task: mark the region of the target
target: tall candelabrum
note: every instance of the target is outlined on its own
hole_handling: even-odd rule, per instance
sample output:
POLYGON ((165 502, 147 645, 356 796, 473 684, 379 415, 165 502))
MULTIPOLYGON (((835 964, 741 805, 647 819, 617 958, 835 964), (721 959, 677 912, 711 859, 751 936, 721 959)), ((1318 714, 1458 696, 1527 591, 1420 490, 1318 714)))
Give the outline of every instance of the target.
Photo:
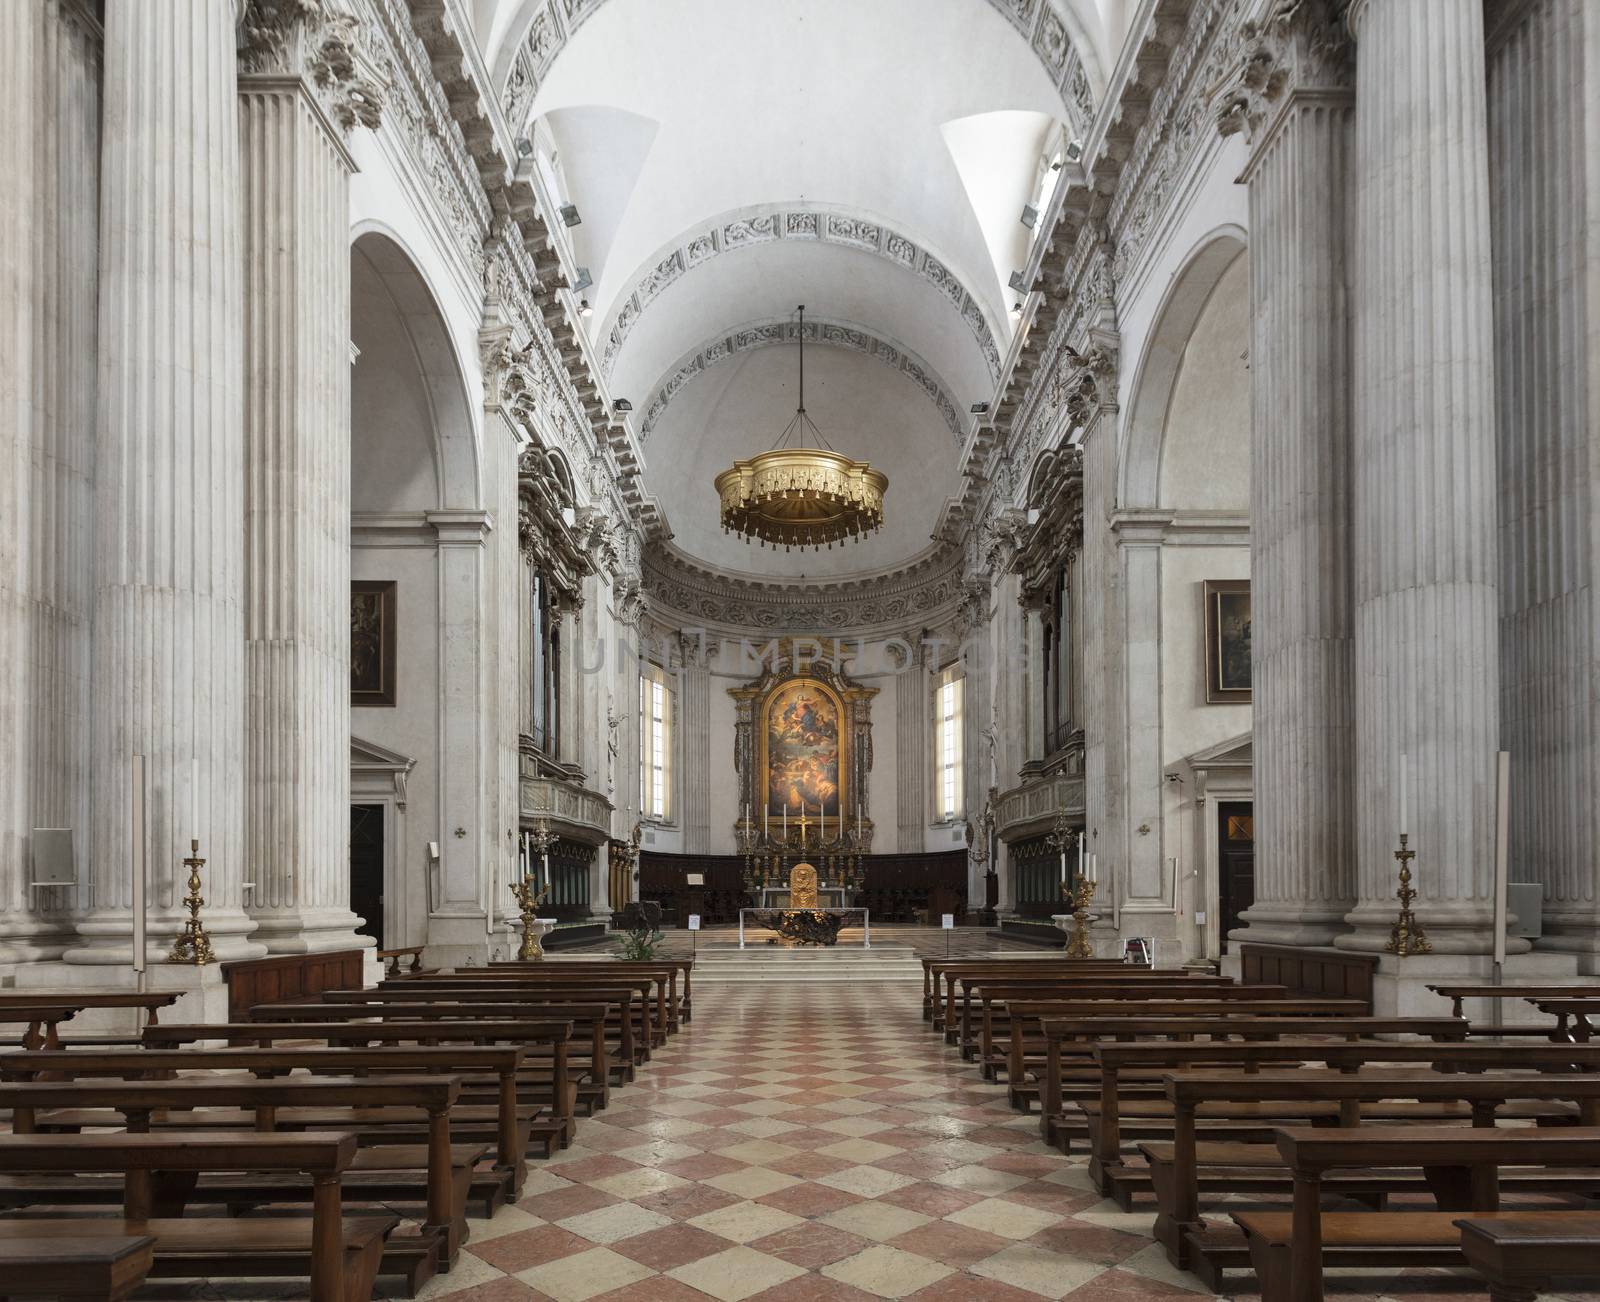
POLYGON ((522 930, 522 937, 518 953, 519 960, 538 960, 544 957, 538 926, 538 910, 548 899, 551 889, 548 868, 548 851, 558 838, 545 819, 540 819, 528 837, 528 845, 533 854, 528 860, 523 873, 511 886, 511 893, 518 906, 522 930), (542 866, 543 884, 541 888, 538 876, 531 870, 536 859, 542 866))
POLYGON ((1096 882, 1081 876, 1071 883, 1063 882, 1061 886, 1062 895, 1071 905, 1073 928, 1064 947, 1065 957, 1073 959, 1090 959, 1094 956, 1088 933, 1090 918, 1089 909, 1095 892, 1096 882))
POLYGON ((758 830, 751 821, 743 820, 736 828, 736 835, 744 860, 743 884, 748 894, 755 895, 764 887, 787 885, 786 864, 812 861, 825 881, 835 881, 847 890, 860 890, 866 885, 861 849, 864 842, 859 825, 855 831, 844 829, 833 841, 825 838, 825 824, 802 813, 779 833, 758 830))
POLYGON ((1400 902, 1399 914, 1391 930, 1391 937, 1384 950, 1402 957, 1413 954, 1432 953, 1432 947, 1421 925, 1416 921, 1411 905, 1417 893, 1412 886, 1411 861, 1415 859, 1416 852, 1408 848, 1408 834, 1400 833, 1400 849, 1393 853, 1399 865, 1397 898, 1400 902))
POLYGON ((200 966, 217 961, 211 943, 200 916, 200 911, 205 902, 201 894, 200 870, 207 861, 198 854, 199 846, 198 839, 191 839, 191 855, 182 861, 189 870, 186 895, 183 903, 189 914, 169 956, 168 963, 200 966))

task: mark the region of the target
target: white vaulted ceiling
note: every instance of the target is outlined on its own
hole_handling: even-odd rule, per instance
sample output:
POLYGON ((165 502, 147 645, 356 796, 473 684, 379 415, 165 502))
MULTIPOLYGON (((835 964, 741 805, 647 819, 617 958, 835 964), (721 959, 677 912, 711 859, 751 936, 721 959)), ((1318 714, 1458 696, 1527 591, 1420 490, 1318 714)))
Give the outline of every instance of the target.
POLYGON ((1083 130, 1101 90, 1125 0, 474 0, 473 19, 514 130, 539 142, 548 181, 583 217, 567 234, 575 263, 591 270, 589 334, 613 396, 631 399, 644 448, 646 489, 661 501, 681 547, 711 565, 815 578, 889 568, 925 551, 945 497, 957 489, 958 436, 971 403, 990 398, 1012 327, 1007 276, 1026 259, 1030 237, 1018 217, 1038 195, 1046 152, 1083 130), (793 413, 794 348, 770 339, 802 302, 817 321, 816 384, 807 404, 839 452, 871 459, 891 473, 886 530, 870 544, 787 565, 719 535, 711 476, 731 459, 766 449, 793 413))

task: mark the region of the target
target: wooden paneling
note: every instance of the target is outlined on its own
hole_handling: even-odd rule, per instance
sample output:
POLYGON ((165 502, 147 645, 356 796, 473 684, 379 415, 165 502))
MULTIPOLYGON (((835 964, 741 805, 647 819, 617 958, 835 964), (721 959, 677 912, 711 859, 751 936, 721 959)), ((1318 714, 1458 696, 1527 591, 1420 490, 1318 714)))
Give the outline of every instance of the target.
POLYGON ((1333 950, 1311 949, 1246 943, 1241 946, 1241 973, 1244 984, 1278 984, 1306 997, 1321 996, 1358 999, 1365 1002, 1369 1013, 1372 1007, 1374 974, 1377 966, 1377 956, 1333 950))
POLYGON ((357 989, 363 986, 363 949, 299 955, 283 955, 224 963, 221 968, 229 993, 229 1020, 244 1021, 249 1010, 258 1004, 309 998, 331 989, 357 989))

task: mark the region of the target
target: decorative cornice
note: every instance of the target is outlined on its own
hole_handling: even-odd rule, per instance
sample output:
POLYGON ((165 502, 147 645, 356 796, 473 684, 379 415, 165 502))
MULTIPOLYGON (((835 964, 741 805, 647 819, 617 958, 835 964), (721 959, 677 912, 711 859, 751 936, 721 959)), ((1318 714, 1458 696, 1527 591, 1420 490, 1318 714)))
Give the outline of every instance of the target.
MULTIPOLYGON (((853 322, 812 318, 804 323, 805 342, 850 350, 872 356, 908 377, 927 394, 958 442, 964 437, 958 410, 945 383, 927 362, 904 346, 853 322)), ((785 318, 771 318, 742 325, 694 348, 675 363, 655 390, 645 412, 640 433, 641 442, 646 440, 670 403, 688 381, 734 355, 764 347, 796 342, 802 333, 798 322, 785 318)))
MULTIPOLYGON (((1063 100, 1077 134, 1086 132, 1095 115, 1095 92, 1073 31, 1074 24, 1062 0, 987 0, 1028 43, 1063 100)), ((606 0, 546 0, 536 9, 512 61, 500 97, 507 122, 518 132, 524 127, 537 94, 562 50, 583 23, 603 5, 606 0)))
POLYGON ((962 597, 963 557, 960 549, 942 548, 903 569, 885 574, 828 584, 772 582, 731 576, 699 566, 672 547, 659 547, 648 550, 642 564, 643 588, 653 610, 669 611, 695 625, 721 626, 734 630, 839 634, 903 628, 908 619, 927 626, 952 612, 962 597))
POLYGON ((602 370, 609 377, 621 348, 647 306, 682 277, 721 254, 782 240, 818 242, 875 254, 928 282, 949 301, 973 333, 992 378, 999 376, 1000 356, 984 307, 945 263, 904 235, 878 221, 813 204, 765 205, 722 216, 661 252, 612 313, 602 355, 602 370))

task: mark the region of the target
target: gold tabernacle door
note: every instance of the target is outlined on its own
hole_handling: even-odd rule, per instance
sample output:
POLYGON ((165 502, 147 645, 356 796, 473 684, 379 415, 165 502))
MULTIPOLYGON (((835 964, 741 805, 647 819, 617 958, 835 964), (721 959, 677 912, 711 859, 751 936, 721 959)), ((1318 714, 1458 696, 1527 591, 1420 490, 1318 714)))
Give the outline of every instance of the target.
POLYGON ((789 907, 796 909, 813 909, 818 907, 818 882, 816 868, 808 863, 800 863, 792 869, 789 880, 789 907))

